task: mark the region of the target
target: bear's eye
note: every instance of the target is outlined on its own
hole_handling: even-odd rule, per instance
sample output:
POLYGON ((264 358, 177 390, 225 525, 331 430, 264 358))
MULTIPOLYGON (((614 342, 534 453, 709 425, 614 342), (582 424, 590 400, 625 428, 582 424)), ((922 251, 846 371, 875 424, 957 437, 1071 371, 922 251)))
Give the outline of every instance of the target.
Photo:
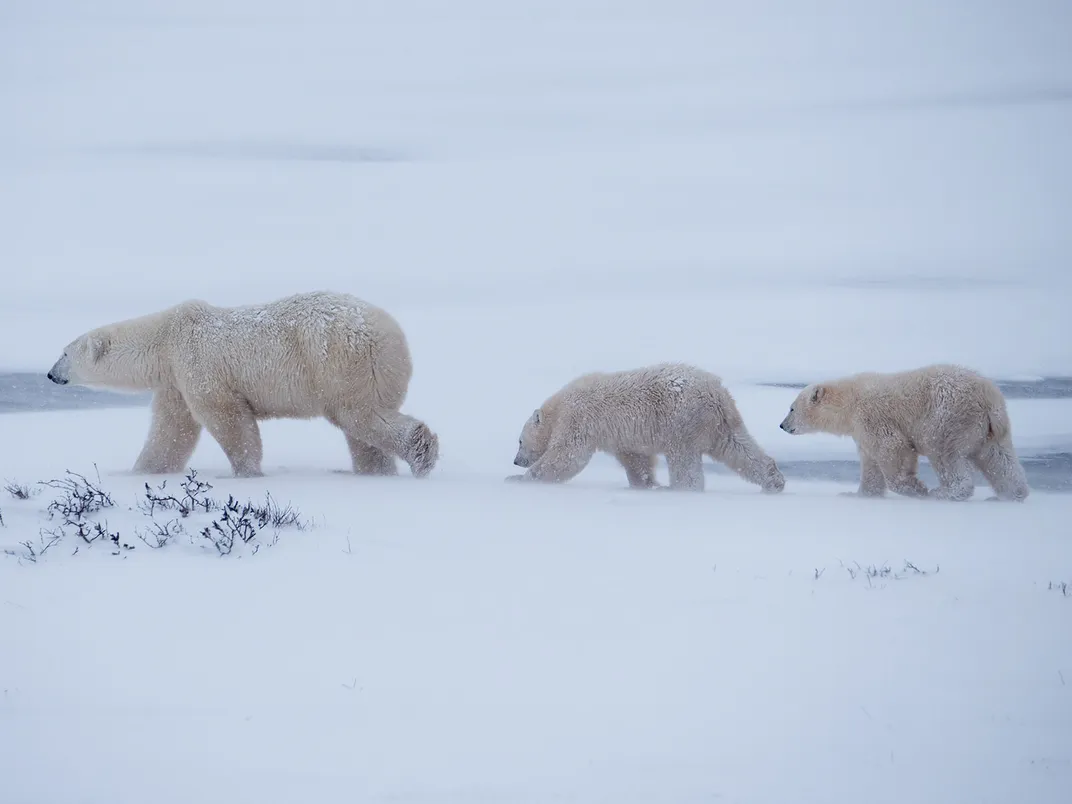
POLYGON ((793 406, 791 406, 790 411, 790 413, 793 413, 795 409, 793 406))

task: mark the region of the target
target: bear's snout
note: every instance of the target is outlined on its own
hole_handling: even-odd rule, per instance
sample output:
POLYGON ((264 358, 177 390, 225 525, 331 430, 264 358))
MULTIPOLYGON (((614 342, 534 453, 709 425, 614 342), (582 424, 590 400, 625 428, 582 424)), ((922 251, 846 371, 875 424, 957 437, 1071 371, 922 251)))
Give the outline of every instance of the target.
POLYGON ((47 378, 52 382, 59 385, 66 385, 70 380, 70 361, 66 353, 47 371, 47 378))
POLYGON ((795 432, 795 428, 788 424, 788 419, 783 421, 780 425, 780 429, 788 433, 792 434, 795 432))

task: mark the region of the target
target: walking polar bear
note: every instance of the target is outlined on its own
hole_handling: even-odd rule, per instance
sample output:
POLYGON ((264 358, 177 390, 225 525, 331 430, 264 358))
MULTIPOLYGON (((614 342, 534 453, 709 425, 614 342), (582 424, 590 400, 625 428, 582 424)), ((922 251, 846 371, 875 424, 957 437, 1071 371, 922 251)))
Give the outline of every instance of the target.
POLYGON ((781 492, 785 481, 776 464, 750 436, 732 397, 717 376, 689 365, 665 363, 627 371, 588 373, 575 379, 545 401, 523 425, 514 464, 528 470, 507 479, 566 482, 582 471, 597 450, 613 454, 624 468, 631 488, 655 488, 655 460, 658 453, 667 456, 670 488, 700 491, 704 488, 702 457, 705 453, 769 493, 781 492))
POLYGON ((974 496, 973 465, 980 470, 997 495, 994 499, 1024 501, 1029 492, 1025 473, 1012 444, 1010 423, 1003 395, 993 382, 968 369, 953 365, 935 365, 897 373, 864 373, 808 386, 800 392, 780 427, 791 434, 819 432, 854 437, 861 459, 861 480, 858 495, 881 496, 887 488, 902 495, 962 501, 974 496), (930 492, 917 476, 918 455, 927 457, 939 477, 940 487, 930 492))
POLYGON ((222 447, 236 476, 261 476, 262 446, 257 420, 273 418, 325 418, 344 432, 356 474, 396 475, 395 455, 405 460, 416 477, 426 476, 438 461, 438 438, 425 423, 400 412, 413 370, 407 342, 400 325, 385 311, 345 293, 314 292, 286 297, 267 304, 227 308, 192 299, 162 311, 97 328, 73 340, 47 375, 52 382, 154 391, 150 432, 134 467, 135 472, 166 473, 182 471, 192 454, 203 426, 222 447))

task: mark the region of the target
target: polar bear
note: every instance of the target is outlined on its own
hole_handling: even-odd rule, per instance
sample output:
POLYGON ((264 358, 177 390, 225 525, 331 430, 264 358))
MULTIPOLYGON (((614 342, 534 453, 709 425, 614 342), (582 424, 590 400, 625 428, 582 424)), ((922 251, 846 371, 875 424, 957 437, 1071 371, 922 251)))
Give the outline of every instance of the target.
POLYGON ((222 447, 236 476, 261 476, 262 446, 257 420, 273 418, 325 418, 344 432, 356 474, 396 475, 395 456, 405 459, 416 477, 426 477, 438 459, 438 438, 425 423, 400 412, 412 373, 411 355, 402 328, 386 311, 345 293, 315 292, 294 295, 261 305, 227 308, 192 299, 165 310, 93 329, 72 341, 47 375, 51 382, 154 391, 150 432, 134 467, 134 472, 167 473, 181 471, 192 454, 203 426, 222 447))
POLYGON ((580 473, 597 450, 612 454, 622 464, 631 488, 655 488, 655 460, 658 453, 667 456, 670 489, 703 491, 702 455, 707 454, 767 492, 776 493, 784 489, 784 478, 774 462, 750 436, 732 397, 716 375, 686 364, 664 363, 626 371, 589 373, 576 378, 545 401, 523 425, 514 464, 527 469, 524 474, 511 476, 509 480, 567 481, 580 473))
POLYGON ((807 386, 798 394, 780 428, 791 434, 819 432, 854 437, 861 461, 860 496, 881 496, 887 488, 902 495, 961 501, 974 496, 973 465, 980 470, 1000 500, 1023 501, 1029 494, 1026 476, 1012 443, 1011 426, 1003 396, 993 382, 966 368, 954 365, 934 365, 896 373, 864 373, 807 386), (941 480, 938 488, 930 492, 916 474, 919 454, 927 457, 941 480))

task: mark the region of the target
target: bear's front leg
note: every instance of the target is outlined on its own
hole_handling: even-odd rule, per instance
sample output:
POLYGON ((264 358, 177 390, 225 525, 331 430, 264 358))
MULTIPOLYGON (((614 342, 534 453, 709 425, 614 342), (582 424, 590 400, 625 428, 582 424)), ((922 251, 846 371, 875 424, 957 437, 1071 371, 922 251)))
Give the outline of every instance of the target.
POLYGON ((883 497, 887 488, 886 480, 881 467, 875 459, 864 452, 860 452, 861 472, 860 486, 857 492, 846 492, 843 496, 883 497))
POLYGON ((150 430, 143 448, 134 465, 133 471, 137 473, 177 473, 185 469, 198 441, 202 427, 195 419, 178 389, 166 388, 154 392, 150 430))
POLYGON ((579 444, 569 444, 559 443, 551 445, 548 450, 521 476, 528 480, 556 483, 567 482, 581 472, 589 462, 595 451, 579 444))
POLYGON ((617 452, 615 457, 625 470, 630 487, 648 489, 656 487, 655 474, 655 468, 656 456, 633 452, 617 452))
POLYGON ((244 401, 234 400, 209 408, 205 407, 195 408, 192 411, 201 421, 226 454, 236 477, 259 477, 263 475, 261 468, 262 458, 262 444, 257 423, 248 405, 244 401))
POLYGON ((702 453, 698 450, 681 447, 668 450, 667 455, 667 461, 669 472, 669 488, 674 490, 703 491, 705 486, 702 463, 702 453))
POLYGON ((860 426, 855 438, 860 456, 866 455, 878 465, 888 489, 904 496, 919 498, 928 496, 928 489, 917 476, 918 464, 918 452, 906 437, 897 431, 889 429, 888 424, 873 424, 866 420, 860 422, 860 426))

